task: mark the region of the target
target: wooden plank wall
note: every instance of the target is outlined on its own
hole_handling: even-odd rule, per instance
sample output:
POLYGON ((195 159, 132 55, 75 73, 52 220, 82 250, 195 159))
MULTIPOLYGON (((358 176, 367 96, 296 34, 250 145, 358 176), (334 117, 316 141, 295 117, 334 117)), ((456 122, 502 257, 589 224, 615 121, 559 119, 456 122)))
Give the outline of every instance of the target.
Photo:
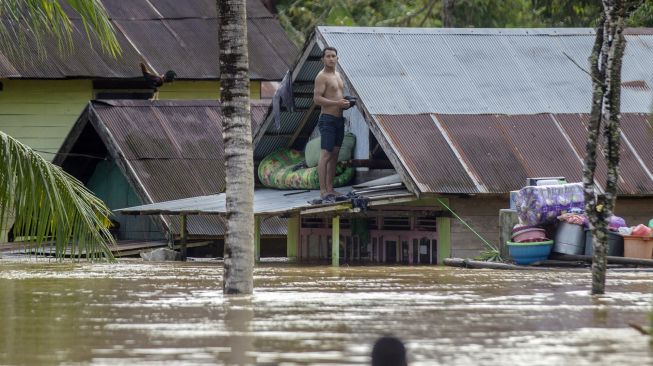
POLYGON ((3 89, 0 93, 0 130, 17 139, 35 149, 47 152, 40 154, 49 160, 53 158, 70 129, 92 96, 92 85, 90 80, 14 80, 2 79, 3 89))

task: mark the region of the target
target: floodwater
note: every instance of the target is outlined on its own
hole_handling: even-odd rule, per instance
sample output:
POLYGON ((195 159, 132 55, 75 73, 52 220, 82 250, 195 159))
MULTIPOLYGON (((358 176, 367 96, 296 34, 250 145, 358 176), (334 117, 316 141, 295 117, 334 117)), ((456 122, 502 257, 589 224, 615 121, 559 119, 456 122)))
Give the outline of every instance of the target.
POLYGON ((56 263, 32 260, 2 259, 0 263, 0 365, 158 365, 239 364, 296 365, 369 364, 372 342, 382 334, 393 333, 406 343, 410 365, 641 365, 653 363, 653 354, 647 338, 627 325, 631 322, 648 326, 648 314, 653 303, 653 271, 610 270, 606 297, 589 297, 589 270, 545 271, 515 271, 471 270, 443 267, 347 267, 336 269, 324 266, 301 267, 284 264, 263 264, 255 272, 255 294, 250 297, 224 297, 221 291, 222 263, 148 263, 132 260, 112 264, 56 263))

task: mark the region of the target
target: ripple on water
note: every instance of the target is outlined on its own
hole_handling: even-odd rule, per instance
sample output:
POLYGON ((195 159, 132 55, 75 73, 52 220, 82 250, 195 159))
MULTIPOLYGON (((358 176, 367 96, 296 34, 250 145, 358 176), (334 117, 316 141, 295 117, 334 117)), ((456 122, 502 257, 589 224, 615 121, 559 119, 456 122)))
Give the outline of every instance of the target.
POLYGON ((589 271, 479 271, 440 267, 353 267, 336 269, 322 266, 301 267, 283 264, 262 265, 255 270, 255 294, 244 297, 223 297, 221 264, 206 262, 174 263, 147 263, 131 260, 112 264, 56 263, 39 260, 16 261, 0 259, 0 321, 5 335, 0 342, 0 364, 87 364, 180 365, 253 363, 304 364, 366 364, 373 339, 390 331, 405 341, 412 365, 489 365, 522 364, 541 365, 564 364, 585 365, 652 364, 647 338, 628 327, 628 323, 645 324, 652 300, 653 272, 609 272, 606 296, 589 297, 589 271))

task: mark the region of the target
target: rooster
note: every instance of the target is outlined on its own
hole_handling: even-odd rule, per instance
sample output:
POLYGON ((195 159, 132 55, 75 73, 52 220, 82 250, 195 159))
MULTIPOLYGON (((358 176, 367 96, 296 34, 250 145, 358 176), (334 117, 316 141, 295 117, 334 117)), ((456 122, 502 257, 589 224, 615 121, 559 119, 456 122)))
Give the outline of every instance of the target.
POLYGON ((176 76, 175 72, 171 70, 167 71, 164 75, 158 75, 150 71, 145 64, 141 62, 140 66, 143 76, 148 88, 153 89, 154 93, 153 99, 158 99, 158 88, 162 86, 165 83, 169 83, 173 81, 176 76))

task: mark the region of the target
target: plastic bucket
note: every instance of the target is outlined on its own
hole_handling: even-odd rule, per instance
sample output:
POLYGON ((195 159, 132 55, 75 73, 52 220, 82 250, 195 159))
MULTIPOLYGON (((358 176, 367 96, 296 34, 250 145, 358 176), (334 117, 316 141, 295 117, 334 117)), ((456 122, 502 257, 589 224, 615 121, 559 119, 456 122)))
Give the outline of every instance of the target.
MULTIPOLYGON (((608 256, 617 256, 621 257, 624 256, 624 239, 620 234, 609 232, 608 235, 608 256)), ((590 231, 591 230, 585 229, 585 255, 589 256, 593 256, 593 236, 590 231)))
POLYGON ((565 222, 559 222, 555 237, 555 243, 553 247, 553 252, 575 255, 582 255, 585 251, 585 234, 583 226, 572 224, 565 222))
POLYGON ((653 256, 653 237, 626 236, 623 236, 624 240, 624 257, 647 259, 651 259, 653 256))

